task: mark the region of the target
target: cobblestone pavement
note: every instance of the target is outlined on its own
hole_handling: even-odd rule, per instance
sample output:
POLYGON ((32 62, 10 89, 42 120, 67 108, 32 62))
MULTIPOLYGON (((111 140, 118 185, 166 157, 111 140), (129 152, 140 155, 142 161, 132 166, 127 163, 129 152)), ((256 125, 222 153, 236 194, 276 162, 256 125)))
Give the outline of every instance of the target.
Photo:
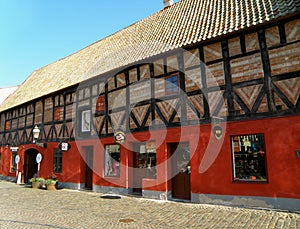
POLYGON ((109 199, 101 198, 102 194, 93 192, 77 191, 65 189, 54 191, 48 191, 40 189, 33 189, 5 181, 0 181, 0 228, 112 228, 202 228, 300 228, 300 214, 266 210, 257 210, 240 208, 184 203, 159 201, 149 200, 141 198, 127 197, 123 196, 119 199, 109 199))

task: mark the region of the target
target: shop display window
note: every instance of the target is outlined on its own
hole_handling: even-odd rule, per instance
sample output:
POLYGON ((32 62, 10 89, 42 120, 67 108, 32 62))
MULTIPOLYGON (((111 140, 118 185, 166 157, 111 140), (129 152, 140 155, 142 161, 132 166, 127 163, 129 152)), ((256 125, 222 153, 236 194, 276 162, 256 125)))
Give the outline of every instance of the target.
POLYGON ((119 144, 115 144, 113 145, 106 145, 105 150, 105 176, 115 177, 119 177, 120 175, 120 146, 119 144))
POLYGON ((145 177, 151 178, 155 178, 156 176, 156 145, 155 141, 148 141, 150 142, 140 143, 142 144, 137 144, 138 149, 136 149, 135 156, 134 155, 135 163, 135 168, 139 168, 144 170, 140 171, 143 175, 145 177))
POLYGON ((247 135, 233 136, 231 137, 232 145, 233 169, 233 177, 234 181, 257 181, 266 182, 267 180, 266 157, 264 141, 264 134, 253 134, 251 135, 247 135))
POLYGON ((11 172, 16 172, 17 168, 17 163, 16 165, 15 159, 17 155, 17 153, 12 153, 11 162, 11 172))
POLYGON ((62 154, 63 156, 62 150, 58 149, 54 149, 54 154, 53 167, 53 171, 56 173, 62 173, 62 154))

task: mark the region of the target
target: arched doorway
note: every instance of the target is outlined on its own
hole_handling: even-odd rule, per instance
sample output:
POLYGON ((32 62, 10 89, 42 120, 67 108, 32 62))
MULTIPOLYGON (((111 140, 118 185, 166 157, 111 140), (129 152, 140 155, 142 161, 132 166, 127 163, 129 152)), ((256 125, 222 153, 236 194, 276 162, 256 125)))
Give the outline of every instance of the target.
POLYGON ((38 165, 36 161, 36 157, 39 152, 35 149, 30 149, 25 151, 24 164, 24 183, 29 183, 29 180, 35 175, 33 174, 37 174, 38 169, 38 165))

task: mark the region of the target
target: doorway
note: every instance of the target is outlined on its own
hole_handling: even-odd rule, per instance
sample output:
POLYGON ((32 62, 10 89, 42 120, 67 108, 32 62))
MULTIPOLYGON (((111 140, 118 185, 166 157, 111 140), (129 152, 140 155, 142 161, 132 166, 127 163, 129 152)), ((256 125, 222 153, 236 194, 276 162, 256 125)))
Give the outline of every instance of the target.
POLYGON ((172 178, 171 182, 172 186, 172 198, 176 199, 189 200, 191 199, 190 180, 190 155, 189 144, 187 143, 171 143, 173 144, 169 144, 169 150, 171 158, 171 166, 172 178))
POLYGON ((36 174, 38 177, 38 165, 36 161, 36 157, 39 152, 35 149, 30 149, 26 151, 25 152, 24 163, 23 167, 24 175, 24 183, 29 183, 29 180, 36 174))
POLYGON ((150 141, 146 142, 138 143, 133 144, 133 186, 132 190, 133 194, 140 195, 142 195, 142 183, 144 178, 155 179, 156 177, 156 145, 155 141, 150 141))
POLYGON ((85 189, 92 189, 93 185, 93 163, 94 151, 92 146, 91 146, 83 148, 85 149, 85 189))

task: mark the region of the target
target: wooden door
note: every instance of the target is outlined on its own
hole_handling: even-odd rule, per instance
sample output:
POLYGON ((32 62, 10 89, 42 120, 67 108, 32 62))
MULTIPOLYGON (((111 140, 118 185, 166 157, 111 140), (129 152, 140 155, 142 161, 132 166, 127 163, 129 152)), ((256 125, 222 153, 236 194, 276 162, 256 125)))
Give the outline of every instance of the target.
POLYGON ((38 151, 33 149, 29 150, 28 149, 25 153, 23 168, 24 174, 24 183, 29 183, 29 180, 36 175, 38 176, 38 165, 36 161, 36 157, 38 153, 38 151))
POLYGON ((177 144, 171 144, 169 148, 170 152, 170 155, 172 155, 171 159, 172 175, 172 198, 179 199, 190 200, 191 198, 190 183, 190 154, 189 147, 188 143, 181 143, 177 144))
POLYGON ((93 185, 93 155, 94 155, 93 151, 93 147, 86 147, 85 150, 85 188, 88 189, 92 189, 93 185))

